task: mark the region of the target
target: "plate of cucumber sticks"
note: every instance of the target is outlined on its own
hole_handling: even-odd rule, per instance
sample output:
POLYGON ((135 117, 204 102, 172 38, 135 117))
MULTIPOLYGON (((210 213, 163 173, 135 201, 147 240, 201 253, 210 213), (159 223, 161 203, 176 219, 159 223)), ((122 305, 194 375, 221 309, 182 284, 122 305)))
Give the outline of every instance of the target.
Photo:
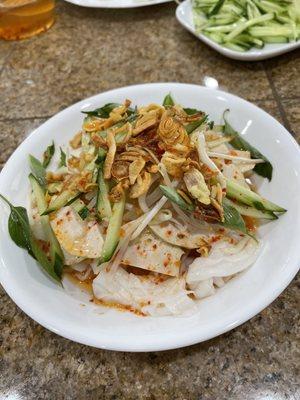
POLYGON ((265 308, 286 288, 297 272, 300 262, 299 240, 300 232, 300 152, 297 143, 281 124, 260 108, 234 95, 196 85, 175 83, 152 83, 125 87, 102 93, 81 101, 58 113, 32 132, 9 158, 0 175, 0 282, 13 301, 29 316, 47 329, 74 341, 99 348, 123 351, 159 351, 191 345, 217 336, 245 322, 265 308))
POLYGON ((287 0, 282 1, 266 0, 253 0, 237 2, 230 0, 212 0, 208 1, 198 0, 185 0, 177 7, 176 16, 179 22, 189 31, 206 44, 223 55, 233 59, 248 61, 256 61, 270 58, 291 51, 300 47, 300 8, 299 3, 287 0))
POLYGON ((134 8, 155 5, 160 4, 172 1, 173 0, 65 0, 71 3, 75 4, 79 6, 94 8, 113 8, 117 9, 126 8, 134 8))

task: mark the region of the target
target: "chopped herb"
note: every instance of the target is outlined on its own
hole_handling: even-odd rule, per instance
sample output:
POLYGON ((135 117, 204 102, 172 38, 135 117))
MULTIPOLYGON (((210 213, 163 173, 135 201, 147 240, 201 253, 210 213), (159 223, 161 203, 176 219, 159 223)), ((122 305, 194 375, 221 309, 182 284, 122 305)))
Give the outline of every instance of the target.
POLYGON ((159 186, 164 195, 171 201, 178 205, 182 210, 189 211, 191 212, 192 211, 195 209, 194 205, 190 204, 189 204, 184 200, 182 196, 179 195, 175 189, 164 185, 161 185, 159 186))
POLYGON ((65 167, 67 166, 66 159, 66 154, 62 149, 60 146, 60 155, 59 168, 61 167, 65 167))
POLYGON ((52 143, 52 144, 48 146, 46 150, 43 155, 43 162, 42 164, 44 168, 48 168, 47 167, 50 163, 53 156, 55 152, 55 145, 53 140, 52 143))
MULTIPOLYGON (((94 116, 102 118, 108 118, 110 113, 116 108, 122 106, 122 104, 116 103, 108 103, 101 107, 94 110, 88 111, 82 111, 82 113, 86 114, 89 116, 94 116)), ((134 109, 130 108, 127 108, 127 112, 128 116, 129 116, 134 113, 134 109)))
POLYGON ((192 115, 202 112, 196 109, 190 108, 183 108, 183 110, 184 110, 186 114, 191 115, 192 115))
POLYGON ((163 101, 163 106, 166 107, 170 107, 175 105, 175 103, 171 95, 172 94, 168 94, 168 96, 167 94, 163 101))
POLYGON ((203 124, 207 120, 208 116, 206 115, 205 114, 202 118, 196 121, 194 121, 190 123, 185 126, 185 131, 186 129, 187 134, 190 134, 203 124))

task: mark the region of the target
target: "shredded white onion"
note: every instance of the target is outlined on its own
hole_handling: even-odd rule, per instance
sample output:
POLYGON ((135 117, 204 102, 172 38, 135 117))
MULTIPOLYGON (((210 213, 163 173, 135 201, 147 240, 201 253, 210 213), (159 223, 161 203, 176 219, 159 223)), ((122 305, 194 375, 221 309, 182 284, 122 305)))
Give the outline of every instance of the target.
POLYGON ((150 210, 146 202, 146 193, 145 193, 139 197, 138 200, 139 206, 144 213, 146 213, 150 211, 150 210))
POLYGON ((226 182, 225 178, 222 173, 214 163, 209 157, 205 150, 206 146, 206 143, 205 138, 203 132, 198 132, 197 135, 196 145, 200 161, 201 161, 209 168, 213 171, 217 172, 218 180, 220 184, 222 189, 226 189, 226 182))
POLYGON ((266 161, 262 159, 255 159, 247 158, 225 154, 216 152, 212 152, 208 151, 207 154, 209 157, 213 157, 220 158, 227 160, 231 160, 239 162, 255 164, 263 163, 266 161))
POLYGON ((132 236, 132 240, 139 236, 140 233, 146 228, 149 223, 160 210, 168 200, 164 195, 155 206, 146 214, 145 213, 145 217, 142 222, 134 232, 132 236))
POLYGON ((158 187, 152 191, 148 196, 147 194, 147 203, 150 207, 160 199, 162 194, 161 189, 158 187))
POLYGON ((108 270, 112 273, 114 273, 117 269, 127 249, 129 243, 131 239, 133 233, 141 222, 142 222, 145 217, 145 215, 143 215, 135 220, 128 223, 122 226, 122 228, 125 232, 125 237, 119 241, 119 243, 112 258, 107 264, 107 270, 108 270))
POLYGON ((150 221, 149 225, 155 225, 163 223, 171 220, 172 218, 172 214, 171 210, 167 209, 163 209, 154 217, 152 221, 150 221))

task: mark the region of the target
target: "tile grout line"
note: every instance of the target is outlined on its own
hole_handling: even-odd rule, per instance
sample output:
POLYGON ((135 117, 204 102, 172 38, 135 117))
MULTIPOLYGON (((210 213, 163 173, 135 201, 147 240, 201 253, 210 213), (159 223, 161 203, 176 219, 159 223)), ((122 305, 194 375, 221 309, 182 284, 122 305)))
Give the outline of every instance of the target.
POLYGON ((295 134, 291 128, 291 126, 289 122, 280 99, 280 97, 274 84, 270 74, 268 70, 265 67, 263 63, 263 70, 264 70, 269 83, 271 89, 278 108, 280 114, 284 125, 289 132, 294 136, 295 136, 295 134))

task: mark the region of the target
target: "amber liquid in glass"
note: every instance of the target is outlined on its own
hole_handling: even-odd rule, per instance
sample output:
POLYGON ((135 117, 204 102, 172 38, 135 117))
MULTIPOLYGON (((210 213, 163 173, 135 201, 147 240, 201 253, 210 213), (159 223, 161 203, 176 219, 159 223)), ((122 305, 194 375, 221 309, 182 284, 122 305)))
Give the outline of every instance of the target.
POLYGON ((0 0, 0 38, 8 40, 13 40, 24 39, 45 31, 51 27, 54 22, 54 12, 55 0, 0 0))

